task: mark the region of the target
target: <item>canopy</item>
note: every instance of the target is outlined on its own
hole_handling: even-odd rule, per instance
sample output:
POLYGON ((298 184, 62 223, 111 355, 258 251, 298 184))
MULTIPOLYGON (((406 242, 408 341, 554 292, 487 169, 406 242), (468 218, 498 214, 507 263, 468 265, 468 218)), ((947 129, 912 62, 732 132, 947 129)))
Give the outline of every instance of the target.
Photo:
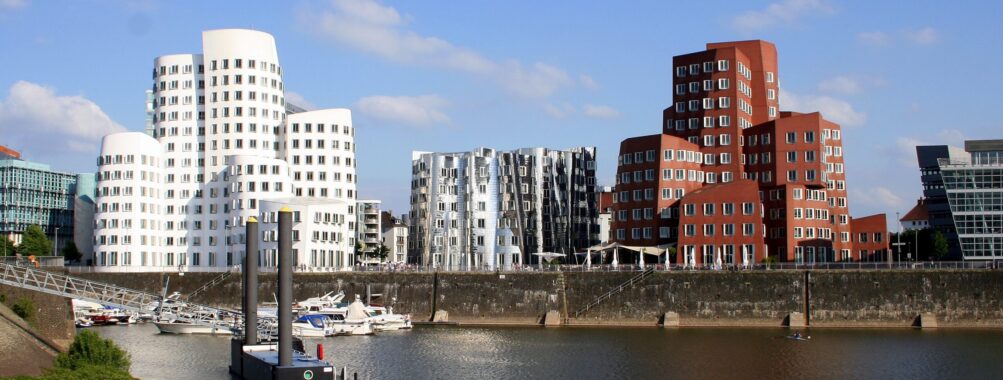
POLYGON ((532 253, 532 255, 534 255, 547 258, 564 257, 565 255, 561 253, 549 252, 538 252, 536 253, 532 253))
MULTIPOLYGON (((648 255, 659 256, 665 253, 665 250, 676 245, 675 243, 670 243, 653 246, 629 246, 614 242, 604 245, 600 244, 587 248, 593 251, 604 251, 612 249, 621 248, 633 251, 641 252, 648 255)), ((579 254, 586 254, 584 253, 576 253, 579 254)))

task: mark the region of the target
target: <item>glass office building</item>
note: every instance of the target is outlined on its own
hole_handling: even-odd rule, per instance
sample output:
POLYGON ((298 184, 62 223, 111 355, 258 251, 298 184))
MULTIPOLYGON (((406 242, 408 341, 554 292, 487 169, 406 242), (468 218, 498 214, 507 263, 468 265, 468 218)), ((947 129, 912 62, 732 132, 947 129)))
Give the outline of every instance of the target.
POLYGON ((997 260, 1003 257, 1003 140, 974 140, 965 142, 965 149, 970 157, 939 160, 944 186, 945 187, 965 260, 997 260))
POLYGON ((58 229, 60 247, 74 236, 74 202, 78 175, 50 170, 49 165, 21 160, 13 155, 5 154, 0 156, 0 235, 20 244, 23 231, 30 225, 39 225, 51 240, 58 229))

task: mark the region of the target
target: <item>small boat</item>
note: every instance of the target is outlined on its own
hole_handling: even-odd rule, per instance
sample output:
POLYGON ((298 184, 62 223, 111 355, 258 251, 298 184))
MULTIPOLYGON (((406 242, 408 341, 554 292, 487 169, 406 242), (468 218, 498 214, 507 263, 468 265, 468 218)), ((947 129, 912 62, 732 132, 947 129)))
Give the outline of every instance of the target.
POLYGON ((374 326, 377 331, 393 331, 403 329, 408 329, 412 328, 410 314, 394 314, 391 307, 373 306, 371 305, 366 308, 368 314, 372 320, 374 326))
POLYGON ((89 319, 85 317, 79 317, 74 320, 75 327, 78 328, 82 328, 91 327, 95 324, 89 319))
POLYGON ((788 339, 800 341, 806 341, 811 340, 811 336, 791 335, 789 336, 784 336, 788 339))
POLYGON ((233 335, 232 328, 228 324, 220 323, 209 325, 202 325, 176 321, 154 321, 153 323, 161 333, 168 334, 192 334, 215 335, 233 335))
POLYGON ((335 335, 335 330, 327 316, 319 314, 308 314, 301 316, 292 322, 292 335, 300 337, 323 337, 335 335))

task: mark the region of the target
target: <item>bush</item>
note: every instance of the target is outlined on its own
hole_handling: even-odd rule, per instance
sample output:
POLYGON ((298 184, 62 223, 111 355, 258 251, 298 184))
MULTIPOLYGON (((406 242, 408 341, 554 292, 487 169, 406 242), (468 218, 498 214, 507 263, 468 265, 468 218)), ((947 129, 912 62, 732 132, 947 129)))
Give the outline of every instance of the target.
POLYGON ((35 313, 36 307, 34 303, 31 299, 27 298, 21 298, 12 305, 11 308, 13 312, 26 321, 32 317, 35 313))
POLYGON ((107 367, 107 369, 127 374, 130 366, 130 361, 128 354, 109 340, 103 339, 94 332, 88 330, 84 330, 79 332, 66 353, 62 353, 56 358, 55 367, 59 369, 64 369, 82 372, 94 372, 86 367, 107 367))

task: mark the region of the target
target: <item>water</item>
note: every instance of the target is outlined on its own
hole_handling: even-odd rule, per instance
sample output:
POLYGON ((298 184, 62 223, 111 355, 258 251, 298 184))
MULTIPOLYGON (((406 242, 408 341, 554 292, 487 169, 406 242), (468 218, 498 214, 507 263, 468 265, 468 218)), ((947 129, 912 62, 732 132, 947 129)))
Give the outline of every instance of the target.
MULTIPOLYGON (((324 343, 326 356, 337 366, 347 365, 363 379, 645 379, 676 378, 745 379, 897 379, 1003 378, 1003 330, 938 330, 818 329, 806 331, 812 341, 801 342, 783 338, 788 330, 768 328, 750 329, 715 328, 711 329, 475 327, 450 327, 438 326, 359 337, 339 337, 304 341, 309 352, 320 342, 324 343)), ((96 327, 96 331, 123 347, 132 355, 132 374, 142 379, 226 379, 229 360, 229 337, 161 335, 152 324, 141 325, 96 327)))

